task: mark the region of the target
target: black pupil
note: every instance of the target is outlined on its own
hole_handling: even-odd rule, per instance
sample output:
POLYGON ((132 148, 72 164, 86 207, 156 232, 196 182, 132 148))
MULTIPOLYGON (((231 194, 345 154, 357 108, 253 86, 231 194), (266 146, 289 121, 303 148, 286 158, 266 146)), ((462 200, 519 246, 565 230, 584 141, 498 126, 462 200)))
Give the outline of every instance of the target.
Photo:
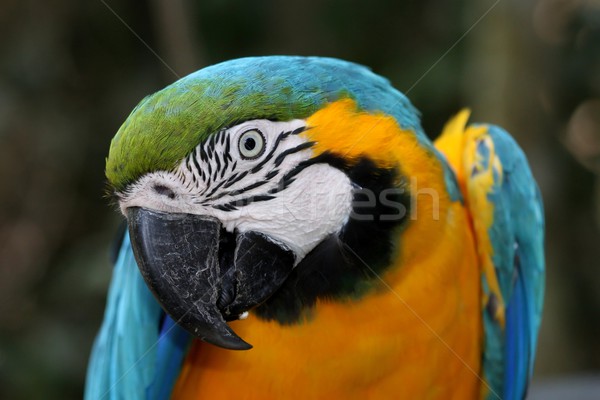
POLYGON ((250 151, 254 150, 256 146, 256 142, 255 139, 250 137, 245 139, 243 144, 245 149, 248 151, 250 151))

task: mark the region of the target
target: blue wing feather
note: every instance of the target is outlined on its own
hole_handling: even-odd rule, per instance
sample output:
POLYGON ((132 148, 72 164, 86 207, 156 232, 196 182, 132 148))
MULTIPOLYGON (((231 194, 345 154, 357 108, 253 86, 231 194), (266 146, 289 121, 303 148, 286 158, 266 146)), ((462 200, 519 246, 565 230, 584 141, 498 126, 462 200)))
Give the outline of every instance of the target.
POLYGON ((156 374, 156 378, 147 390, 147 399, 169 399, 173 387, 179 375, 182 363, 189 347, 190 339, 190 335, 182 328, 172 320, 169 316, 165 315, 158 343, 157 356, 157 364, 163 373, 156 374))
POLYGON ((168 398, 179 371, 190 337, 167 318, 147 287, 140 274, 133 255, 127 233, 123 240, 110 285, 104 319, 99 333, 95 341, 88 367, 85 392, 85 399, 151 399, 168 398))
POLYGON ((528 365, 531 358, 530 351, 530 346, 528 338, 531 334, 527 319, 528 311, 522 306, 526 305, 526 296, 523 278, 519 277, 516 282, 511 299, 506 311, 506 326, 505 355, 505 371, 503 392, 505 398, 512 399, 516 399, 521 397, 525 394, 529 375, 528 365))
POLYGON ((469 115, 469 110, 463 110, 447 124, 443 134, 436 142, 436 146, 441 150, 460 183, 463 196, 472 218, 481 271, 482 318, 483 326, 482 375, 485 383, 482 387, 482 397, 489 399, 521 399, 526 395, 528 382, 532 374, 543 303, 544 287, 544 221, 541 197, 525 156, 519 146, 507 132, 497 126, 485 125, 472 125, 465 128, 469 115))
MULTIPOLYGON (((485 319, 485 328, 492 340, 503 344, 501 358, 497 353, 494 358, 503 360, 503 368, 484 371, 488 377, 501 371, 503 375, 495 377, 495 382, 502 381, 502 386, 497 388, 503 399, 521 399, 525 397, 529 380, 533 371, 538 330, 540 326, 544 291, 544 259, 543 248, 544 230, 543 209, 540 195, 523 152, 507 132, 497 126, 487 126, 487 134, 492 138, 495 153, 501 164, 502 174, 496 177, 494 190, 487 194, 494 207, 494 218, 489 233, 493 248, 493 262, 505 306, 505 328, 500 330, 497 321, 492 318, 485 319)), ((494 351, 499 351, 498 346, 494 346, 494 351)))

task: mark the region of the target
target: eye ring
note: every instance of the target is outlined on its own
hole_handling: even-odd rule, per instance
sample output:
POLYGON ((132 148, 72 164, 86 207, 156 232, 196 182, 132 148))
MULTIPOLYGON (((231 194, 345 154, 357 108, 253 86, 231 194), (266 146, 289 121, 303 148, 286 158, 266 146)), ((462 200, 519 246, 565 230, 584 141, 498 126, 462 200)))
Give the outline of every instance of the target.
POLYGON ((246 131, 240 135, 238 142, 238 149, 241 156, 246 159, 250 160, 255 159, 262 155, 265 149, 266 142, 264 136, 260 130, 254 128, 246 131))

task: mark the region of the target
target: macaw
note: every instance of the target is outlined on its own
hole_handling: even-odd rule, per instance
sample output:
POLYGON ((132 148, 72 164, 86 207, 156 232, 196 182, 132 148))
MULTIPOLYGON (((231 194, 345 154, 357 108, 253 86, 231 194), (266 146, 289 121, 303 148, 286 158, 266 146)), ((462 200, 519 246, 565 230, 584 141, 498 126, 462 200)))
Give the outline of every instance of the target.
POLYGON ((463 110, 448 122, 442 134, 433 144, 421 129, 419 113, 405 96, 368 68, 334 58, 274 56, 237 59, 204 68, 141 100, 112 140, 105 169, 110 189, 127 224, 113 272, 104 319, 89 362, 85 395, 87 399, 388 398, 523 399, 532 373, 544 293, 543 212, 540 195, 523 152, 507 132, 494 125, 468 124, 469 110, 463 110))

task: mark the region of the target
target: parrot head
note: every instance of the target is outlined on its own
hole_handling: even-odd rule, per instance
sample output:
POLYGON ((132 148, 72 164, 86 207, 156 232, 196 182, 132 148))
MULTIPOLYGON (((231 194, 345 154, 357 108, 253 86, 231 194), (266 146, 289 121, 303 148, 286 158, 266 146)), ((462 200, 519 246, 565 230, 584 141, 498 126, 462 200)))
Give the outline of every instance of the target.
POLYGON ((247 349, 252 347, 238 336, 226 322, 242 318, 252 309, 259 317, 285 323, 297 322, 319 299, 360 296, 387 265, 396 249, 394 235, 405 226, 410 206, 410 168, 393 149, 397 140, 407 147, 418 149, 424 160, 436 158, 422 131, 417 113, 408 100, 385 80, 363 66, 328 58, 276 56, 238 59, 202 69, 145 98, 129 116, 112 141, 106 168, 107 179, 127 220, 133 250, 142 276, 166 312, 185 329, 207 342, 229 349, 247 349))

